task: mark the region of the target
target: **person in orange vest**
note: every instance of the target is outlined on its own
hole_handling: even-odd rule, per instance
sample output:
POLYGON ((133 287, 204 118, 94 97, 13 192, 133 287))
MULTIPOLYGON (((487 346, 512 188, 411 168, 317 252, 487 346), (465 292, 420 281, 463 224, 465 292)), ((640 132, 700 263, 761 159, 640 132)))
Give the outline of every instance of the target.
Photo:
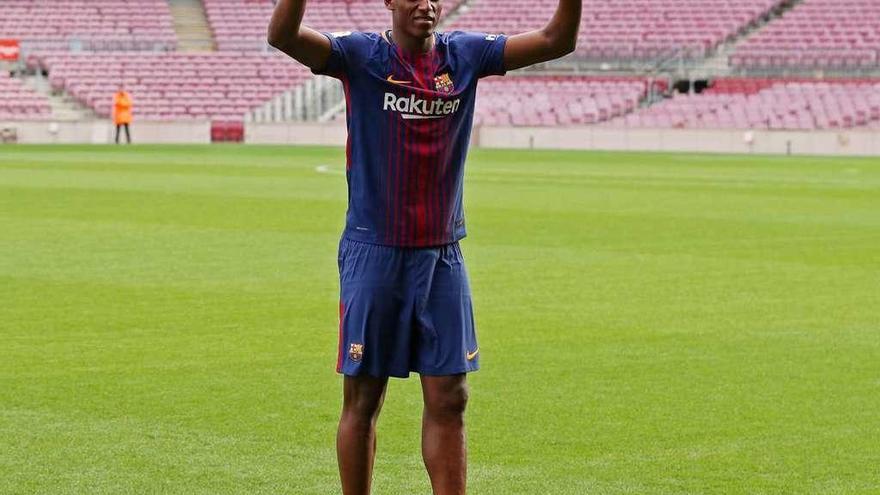
POLYGON ((114 122, 116 126, 115 142, 119 145, 120 129, 124 127, 128 144, 131 144, 131 139, 129 127, 132 120, 132 109, 133 103, 131 95, 120 85, 118 90, 113 97, 113 107, 112 114, 114 122))

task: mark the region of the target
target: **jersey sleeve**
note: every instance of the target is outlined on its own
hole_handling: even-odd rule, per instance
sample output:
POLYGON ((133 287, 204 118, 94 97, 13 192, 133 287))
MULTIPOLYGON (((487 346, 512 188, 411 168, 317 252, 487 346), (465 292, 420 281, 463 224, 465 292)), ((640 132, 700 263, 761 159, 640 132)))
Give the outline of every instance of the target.
POLYGON ((504 53, 507 37, 502 34, 494 34, 467 32, 457 32, 453 38, 460 47, 462 52, 470 61, 479 78, 495 75, 504 75, 506 71, 504 64, 504 53))
POLYGON ((340 78, 348 75, 363 66, 368 58, 373 40, 363 32, 324 32, 323 34, 328 38, 331 44, 331 52, 324 69, 311 69, 314 74, 340 78))

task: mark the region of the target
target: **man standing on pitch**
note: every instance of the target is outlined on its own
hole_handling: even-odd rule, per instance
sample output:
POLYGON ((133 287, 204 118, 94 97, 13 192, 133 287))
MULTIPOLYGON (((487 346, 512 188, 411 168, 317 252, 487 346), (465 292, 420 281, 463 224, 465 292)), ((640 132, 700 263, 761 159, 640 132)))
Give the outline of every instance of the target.
POLYGON ((130 126, 132 119, 132 108, 133 104, 131 95, 120 85, 117 92, 113 95, 113 102, 112 115, 114 123, 116 127, 115 139, 115 143, 119 145, 120 131, 124 127, 127 143, 131 144, 130 126))
POLYGON ((543 29, 512 36, 459 32, 434 32, 442 12, 442 0, 383 0, 392 17, 392 28, 382 33, 343 32, 322 34, 302 25, 306 0, 278 0, 268 31, 269 43, 318 73, 341 79, 346 94, 348 137, 346 159, 349 205, 338 257, 341 289, 337 371, 344 374, 343 409, 337 436, 337 453, 344 495, 369 494, 376 446, 375 427, 389 377, 407 377, 412 370, 420 374, 424 399, 422 453, 435 495, 464 495, 466 490, 466 451, 464 414, 467 398, 466 373, 478 370, 479 352, 475 334, 469 284, 458 242, 465 234, 462 200, 463 169, 469 142, 478 79, 561 57, 574 51, 581 14, 581 0, 561 0, 553 17, 543 29))

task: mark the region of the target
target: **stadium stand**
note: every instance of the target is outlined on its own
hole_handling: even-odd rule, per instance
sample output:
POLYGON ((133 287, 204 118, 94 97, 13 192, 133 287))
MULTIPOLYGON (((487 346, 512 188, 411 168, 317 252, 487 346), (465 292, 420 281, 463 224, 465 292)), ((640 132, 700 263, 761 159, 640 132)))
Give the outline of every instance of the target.
POLYGON ((121 82, 132 93, 135 105, 134 110, 137 119, 158 120, 199 119, 240 120, 247 112, 276 95, 302 82, 309 77, 305 69, 276 54, 206 53, 156 53, 106 52, 102 53, 54 53, 35 56, 34 62, 50 72, 50 82, 56 90, 63 89, 104 118, 110 115, 111 97, 121 82))
MULTIPOLYGON (((239 124, 251 110, 265 106, 312 78, 308 70, 266 47, 266 27, 273 8, 273 0, 202 0, 219 52, 177 53, 172 16, 166 0, 63 0, 4 0, 0 29, 4 37, 20 38, 28 49, 30 68, 47 71, 52 89, 65 92, 101 117, 109 117, 111 96, 121 82, 134 96, 136 118, 148 120, 207 119, 222 123, 216 130, 218 139, 238 140, 239 124)), ((535 75, 486 79, 480 84, 475 121, 478 125, 563 126, 598 124, 626 127, 699 128, 829 129, 862 126, 880 128, 880 81, 852 79, 831 82, 746 78, 719 79, 704 94, 676 95, 652 105, 650 86, 664 90, 665 86, 641 77, 535 75)), ((780 0, 696 0, 685 5, 673 0, 586 0, 577 56, 585 60, 658 61, 679 52, 698 59, 729 39, 769 19, 768 14, 787 2, 780 0)), ((876 67, 880 42, 880 3, 873 0, 805 0, 753 34, 730 59, 738 67, 876 67)), ((513 33, 539 28, 552 14, 558 0, 480 0, 462 5, 462 0, 444 0, 446 12, 453 14, 444 30, 460 29, 513 33)), ((379 30, 388 26, 388 12, 373 0, 311 0, 305 22, 322 31, 379 30)), ((39 119, 50 115, 48 100, 13 78, 0 78, 0 116, 39 119)))
POLYGON ((80 49, 85 50, 173 50, 177 44, 167 0, 140 0, 136 2, 123 0, 74 0, 56 1, 34 0, 3 0, 0 5, 0 37, 19 40, 29 49, 52 50, 80 49))
MULTIPOLYGON (((264 48, 268 23, 274 7, 272 0, 262 1, 236 0, 203 0, 206 14, 209 25, 213 31, 217 49, 222 51, 231 50, 256 50, 264 48)), ((310 3, 309 10, 313 7, 310 3)))
POLYGON ((784 14, 782 18, 771 23, 744 42, 730 58, 730 62, 733 67, 744 69, 835 69, 841 70, 872 69, 878 68, 878 52, 880 48, 880 2, 873 0, 806 0, 784 14))
POLYGON ((712 88, 700 94, 676 94, 671 98, 637 112, 615 119, 608 124, 615 127, 646 128, 716 128, 810 130, 861 127, 880 127, 880 81, 855 79, 820 82, 813 80, 771 80, 721 79, 712 88))
POLYGON ((528 77, 487 78, 479 84, 476 108, 475 123, 489 125, 553 126, 560 125, 579 125, 597 123, 622 115, 635 109, 648 92, 648 80, 636 78, 607 78, 572 76, 536 76, 528 77))
MULTIPOLYGON (((214 32, 218 50, 246 50, 265 49, 267 27, 273 8, 273 2, 269 0, 204 0, 208 20, 214 32)), ((303 22, 310 27, 323 31, 347 31, 352 30, 377 31, 390 27, 389 13, 376 0, 318 0, 310 2, 303 22)), ((453 11, 461 0, 444 0, 444 9, 447 13, 453 11)))
POLYGON ((13 78, 4 73, 0 73, 0 120, 32 120, 48 118, 51 112, 49 101, 45 96, 39 94, 30 88, 24 85, 20 79, 13 78))
MULTIPOLYGON (((688 58, 702 58, 721 43, 759 21, 782 3, 778 0, 697 0, 686 2, 671 0, 585 0, 577 52, 580 58, 595 60, 654 60, 680 54, 688 58)), ((539 28, 551 17, 557 5, 557 0, 480 0, 463 15, 454 20, 450 28, 512 34, 539 28)))

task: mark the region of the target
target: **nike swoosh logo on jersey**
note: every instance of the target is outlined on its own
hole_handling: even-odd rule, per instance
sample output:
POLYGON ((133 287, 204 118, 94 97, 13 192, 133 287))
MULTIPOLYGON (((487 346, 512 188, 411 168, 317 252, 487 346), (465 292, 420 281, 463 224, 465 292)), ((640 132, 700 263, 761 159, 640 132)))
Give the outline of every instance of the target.
POLYGON ((468 361, 472 361, 477 355, 479 353, 479 349, 476 349, 474 352, 470 353, 471 352, 466 353, 466 358, 468 361))
POLYGON ((413 82, 411 81, 403 81, 395 80, 392 75, 387 76, 387 81, 392 83, 395 84, 401 85, 410 84, 413 82))

